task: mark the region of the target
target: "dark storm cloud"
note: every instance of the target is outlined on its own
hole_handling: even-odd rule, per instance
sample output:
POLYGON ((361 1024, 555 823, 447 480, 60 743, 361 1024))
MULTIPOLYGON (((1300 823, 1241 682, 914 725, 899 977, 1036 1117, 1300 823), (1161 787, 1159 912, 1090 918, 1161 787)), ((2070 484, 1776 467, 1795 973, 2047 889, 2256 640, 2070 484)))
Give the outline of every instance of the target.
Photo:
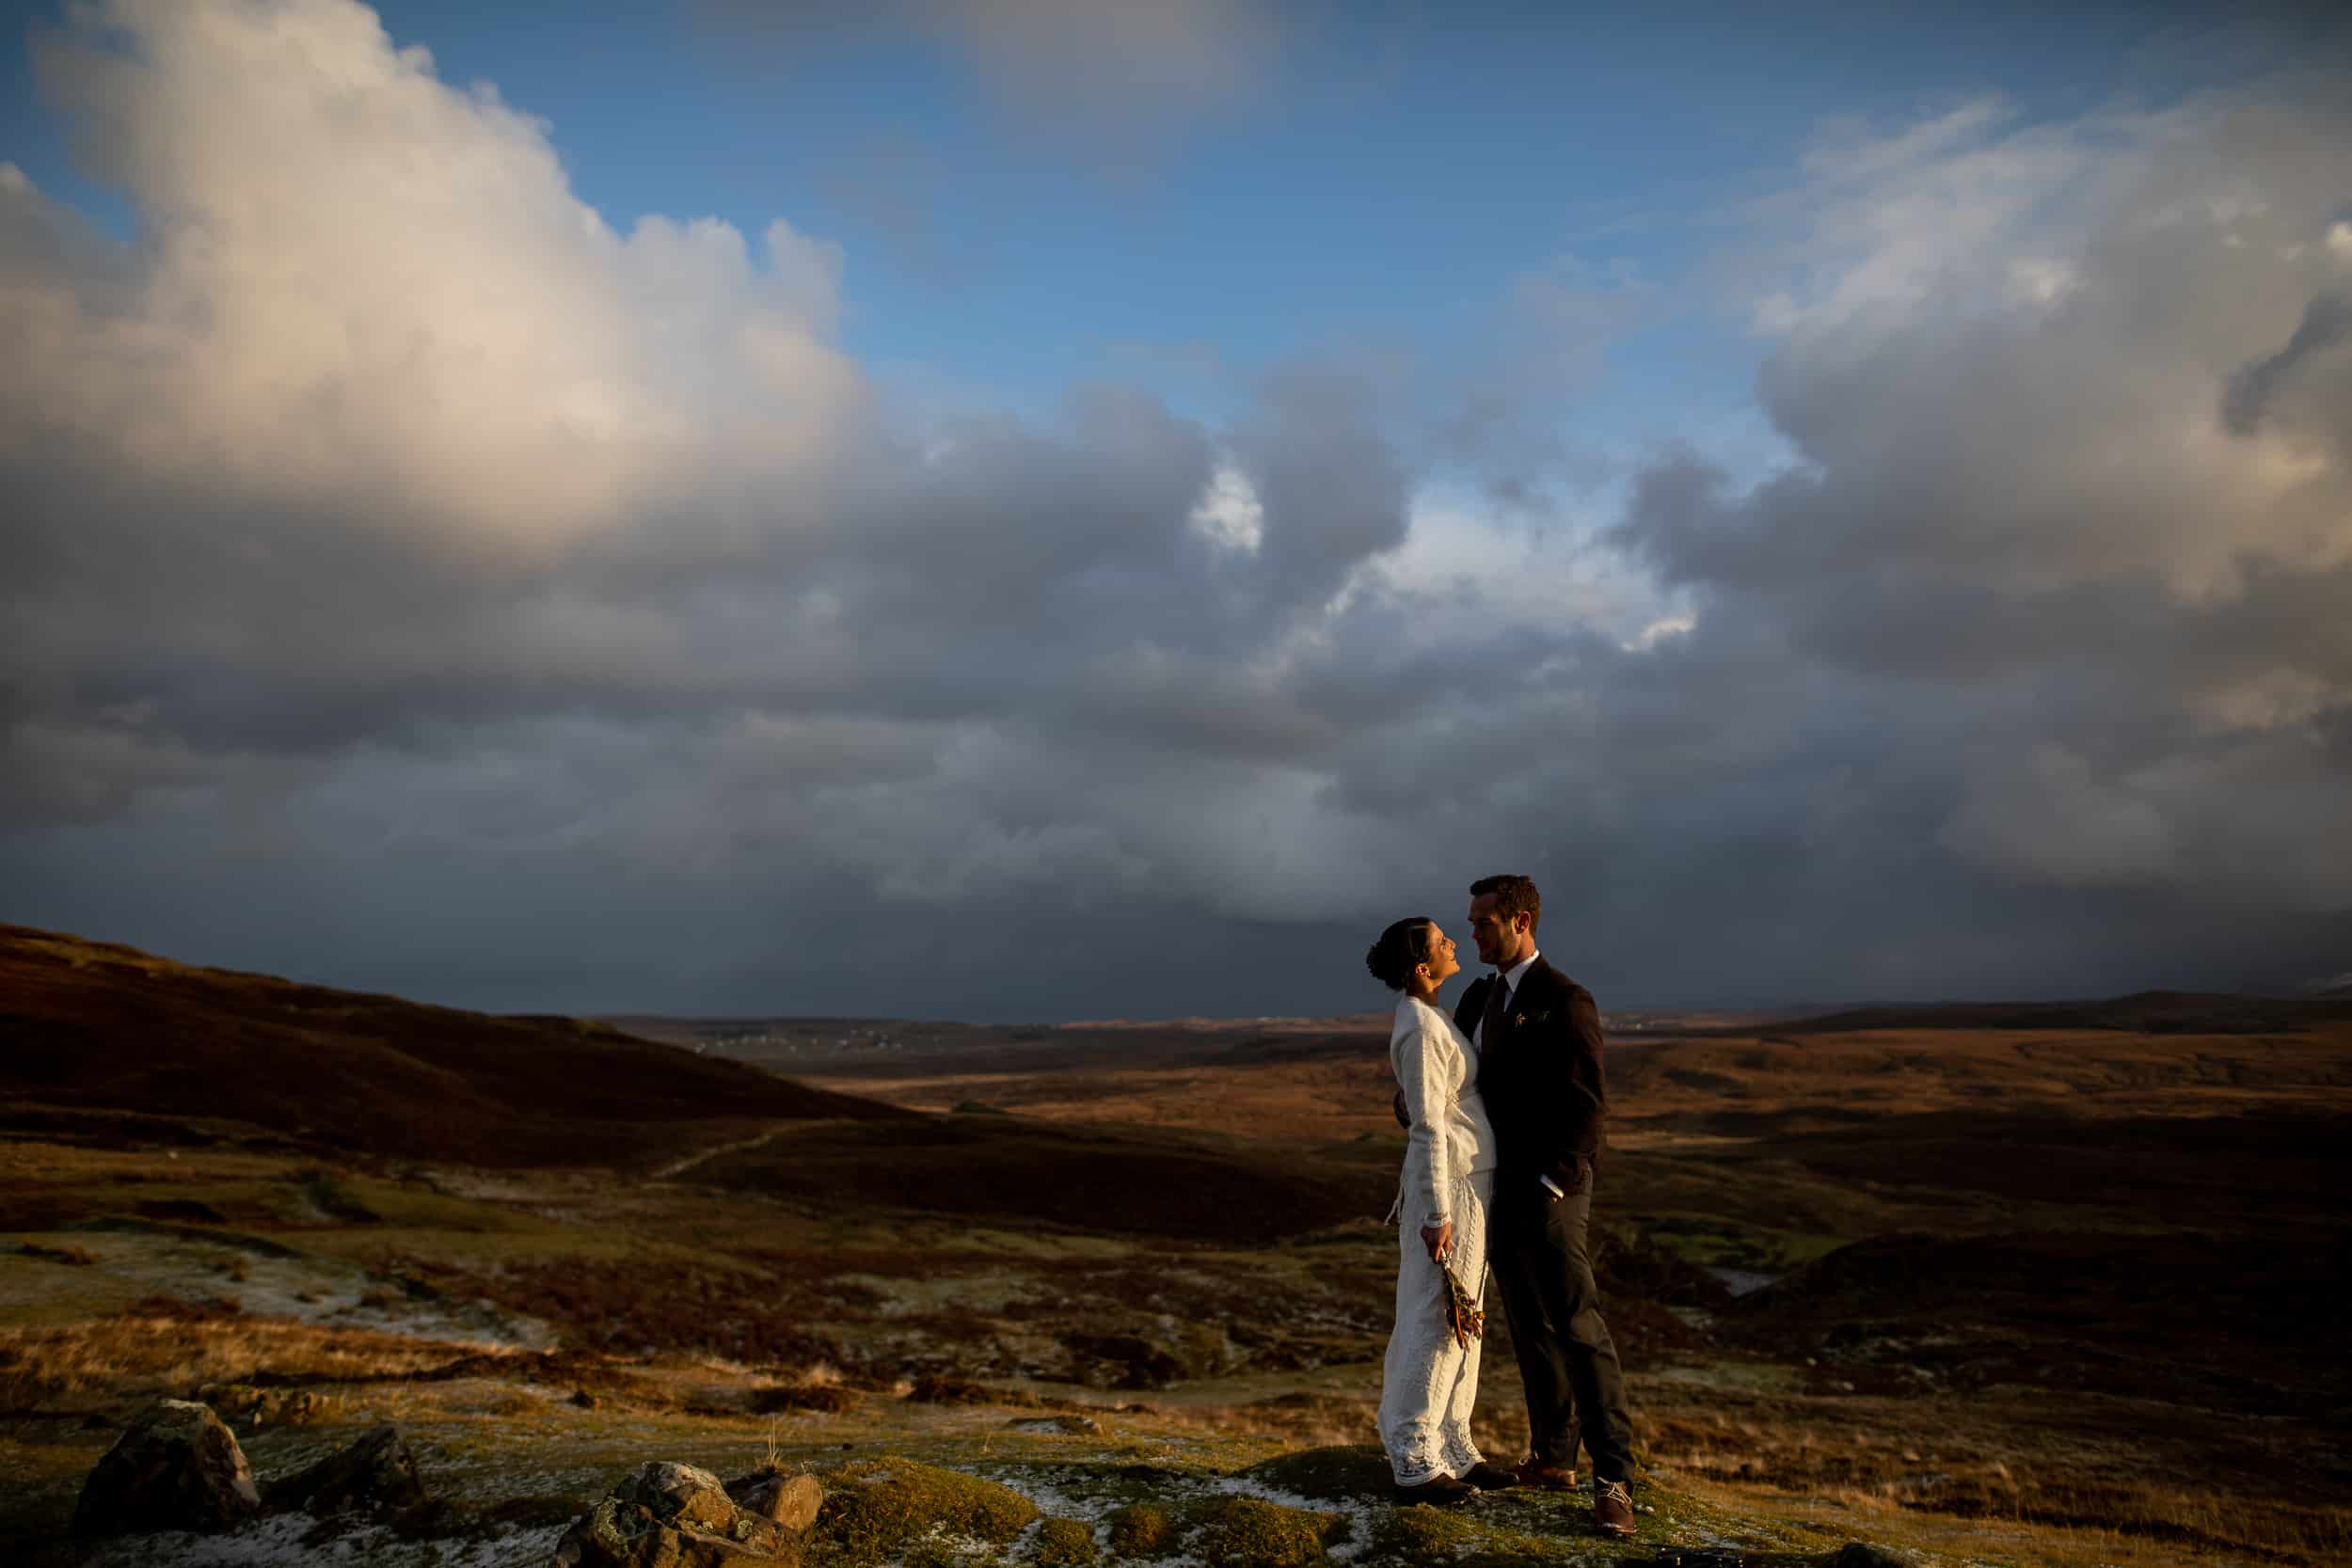
POLYGON ((1825 151, 1783 205, 1809 287, 1758 305, 1774 342, 1758 392, 1796 460, 1756 483, 1686 451, 1651 465, 1604 541, 1453 516, 1428 499, 1438 462, 1488 483, 1563 464, 1529 406, 1584 385, 1619 291, 1537 299, 1557 330, 1499 371, 1493 397, 1396 395, 1397 373, 1343 354, 1270 368, 1228 426, 1184 419, 1142 385, 1080 388, 1054 420, 899 419, 830 336, 846 259, 821 238, 655 221, 614 234, 572 198, 539 126, 421 78, 353 8, 314 0, 239 69, 336 71, 347 87, 331 120, 283 119, 302 95, 219 95, 221 35, 180 7, 136 10, 144 53, 55 63, 153 227, 135 252, 91 233, 12 174, 0 182, 0 355, 26 371, 0 383, 2 913, 207 958, 498 1006, 916 1012, 993 1017, 1285 1011, 1366 1006, 1350 955, 1402 909, 1452 914, 1472 875, 1518 866, 1544 880, 1547 942, 1611 1001, 1713 1001, 2101 989, 2336 973, 2352 932, 2352 390, 2326 323, 2352 268, 2341 114, 2293 95, 2013 132, 1983 113, 1825 151), (459 208, 352 196, 351 166, 460 159, 483 186, 459 208))
POLYGON ((2223 421, 2233 434, 2249 435, 2259 426, 2280 385, 2296 374, 2305 361, 2352 341, 2352 294, 2324 293, 2311 300, 2292 337, 2279 352, 2245 367, 2229 379, 2222 405, 2223 421))

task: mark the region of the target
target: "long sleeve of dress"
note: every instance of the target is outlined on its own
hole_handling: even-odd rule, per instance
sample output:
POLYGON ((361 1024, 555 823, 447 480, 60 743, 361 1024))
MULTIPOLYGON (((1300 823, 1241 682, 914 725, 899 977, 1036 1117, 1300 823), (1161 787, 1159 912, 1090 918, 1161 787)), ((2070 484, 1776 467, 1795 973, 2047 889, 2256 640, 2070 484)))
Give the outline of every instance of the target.
POLYGON ((1419 1212, 1431 1226, 1450 1221, 1448 1198, 1451 1181, 1444 1156, 1445 1125, 1454 1096, 1449 1075, 1450 1042, 1426 1020, 1412 1016, 1400 1020, 1391 1041, 1392 1065, 1410 1120, 1402 1187, 1407 1210, 1419 1212))

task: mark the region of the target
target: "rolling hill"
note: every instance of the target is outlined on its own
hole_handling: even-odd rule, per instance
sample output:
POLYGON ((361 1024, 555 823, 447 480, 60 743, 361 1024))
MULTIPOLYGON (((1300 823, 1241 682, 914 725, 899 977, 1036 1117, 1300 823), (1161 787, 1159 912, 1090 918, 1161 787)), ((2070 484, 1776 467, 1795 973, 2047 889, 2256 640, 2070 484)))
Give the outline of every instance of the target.
POLYGON ((1380 1214, 1393 1183, 1393 1158, 1384 1148, 1272 1148, 1184 1132, 1050 1127, 1018 1116, 940 1116, 799 1084, 744 1061, 639 1038, 600 1022, 555 1017, 493 1016, 173 962, 132 948, 21 927, 0 925, 0 1132, 136 1143, 245 1141, 262 1147, 485 1166, 616 1168, 807 1200, 1183 1238, 1262 1239, 1380 1214))
POLYGON ((548 1017, 497 1017, 246 974, 185 966, 124 946, 0 924, 0 1095, 17 1120, 65 1112, 244 1123, 284 1137, 352 1152, 491 1165, 624 1165, 675 1148, 691 1123, 695 1141, 716 1138, 729 1123, 914 1119, 914 1114, 862 1098, 810 1088, 747 1065, 640 1039, 599 1023, 548 1017))

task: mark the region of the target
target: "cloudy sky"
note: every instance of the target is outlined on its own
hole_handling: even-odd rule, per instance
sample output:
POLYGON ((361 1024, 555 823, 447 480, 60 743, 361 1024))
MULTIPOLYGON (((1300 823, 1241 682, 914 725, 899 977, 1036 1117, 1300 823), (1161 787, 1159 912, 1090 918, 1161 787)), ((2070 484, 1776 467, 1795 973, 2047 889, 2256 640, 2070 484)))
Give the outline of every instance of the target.
POLYGON ((2052 995, 2305 980, 2352 970, 2352 34, 2320 8, 1950 6, 1593 7, 1201 0, 691 0, 553 8, 414 0, 102 0, 11 9, 0 43, 0 915, 201 960, 498 1009, 843 1012, 1001 1019, 1319 1012, 1379 1006, 1359 954, 1400 913, 1458 918, 1471 877, 1523 868, 1545 888, 1544 948, 1610 1006, 2052 995))

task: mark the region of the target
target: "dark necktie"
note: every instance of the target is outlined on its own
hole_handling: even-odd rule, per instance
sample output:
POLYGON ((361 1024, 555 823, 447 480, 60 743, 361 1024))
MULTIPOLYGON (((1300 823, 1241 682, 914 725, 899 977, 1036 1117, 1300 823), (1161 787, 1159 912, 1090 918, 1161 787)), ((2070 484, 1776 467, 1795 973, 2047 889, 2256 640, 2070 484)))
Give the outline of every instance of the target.
POLYGON ((1499 971, 1491 981, 1486 998, 1478 1043, 1482 1052, 1491 1047, 1498 1037, 1507 1009, 1509 986, 1502 974, 1499 971))

